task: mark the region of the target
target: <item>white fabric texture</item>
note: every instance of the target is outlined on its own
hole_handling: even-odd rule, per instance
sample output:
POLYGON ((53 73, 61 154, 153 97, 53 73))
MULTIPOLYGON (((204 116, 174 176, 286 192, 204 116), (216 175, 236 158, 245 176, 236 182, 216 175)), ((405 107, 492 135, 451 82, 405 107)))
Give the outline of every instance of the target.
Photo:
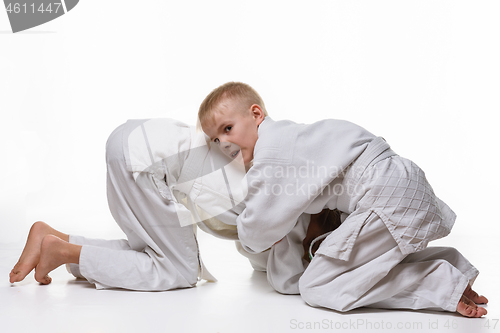
MULTIPOLYGON (((381 219, 373 212, 361 228, 349 261, 334 258, 320 254, 315 255, 299 282, 301 296, 311 306, 328 308, 343 312, 360 307, 421 309, 455 311, 459 300, 468 283, 472 285, 479 272, 454 248, 432 247, 407 255, 403 253, 381 219)), ((319 250, 330 247, 327 243, 321 243, 319 250)))
POLYGON ((324 247, 317 253, 344 260, 348 260, 359 230, 362 224, 372 212, 378 215, 393 236, 403 254, 409 254, 423 249, 427 246, 428 242, 448 235, 452 228, 456 217, 449 207, 436 197, 422 170, 412 162, 394 154, 388 149, 388 145, 375 139, 373 145, 387 148, 382 155, 390 155, 380 160, 371 161, 363 156, 372 152, 372 144, 368 147, 366 152, 356 161, 346 174, 342 184, 343 188, 347 194, 338 197, 337 206, 349 215, 337 231, 325 239, 324 243, 330 245, 324 247))
POLYGON ((460 296, 467 284, 478 272, 469 264, 465 265, 463 257, 449 266, 439 256, 424 264, 397 266, 406 258, 416 258, 427 246, 429 241, 446 236, 451 230, 456 217, 448 206, 436 197, 422 170, 412 162, 395 154, 384 140, 349 122, 332 120, 322 121, 308 126, 287 121, 274 122, 267 116, 259 127, 259 136, 255 148, 253 165, 248 173, 249 191, 245 209, 237 219, 238 234, 243 247, 250 252, 261 252, 293 231, 297 218, 304 212, 313 214, 325 209, 338 209, 347 216, 340 226, 323 241, 299 282, 299 292, 309 304, 345 311, 358 307, 373 304, 386 307, 428 308, 455 311, 460 296), (436 284, 448 292, 428 302, 425 295, 434 291, 436 284), (400 297, 395 301, 391 290, 401 290, 400 297), (429 284, 416 285, 425 276, 429 284), (468 266, 467 272, 461 271, 454 266, 468 266), (282 193, 275 193, 272 189, 280 189, 282 193), (287 194, 286 189, 295 189, 287 194), (416 280, 409 276, 420 276, 416 280))

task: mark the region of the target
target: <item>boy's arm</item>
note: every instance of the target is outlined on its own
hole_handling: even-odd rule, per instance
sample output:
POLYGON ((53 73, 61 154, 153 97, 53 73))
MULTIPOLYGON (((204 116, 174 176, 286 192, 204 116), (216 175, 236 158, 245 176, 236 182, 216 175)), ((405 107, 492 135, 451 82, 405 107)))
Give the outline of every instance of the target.
MULTIPOLYGON (((246 207, 236 220, 237 224, 238 236, 245 250, 251 253, 257 253, 262 252, 268 249, 274 244, 278 242, 290 232, 296 224, 299 217, 304 212, 314 198, 308 196, 306 191, 297 191, 296 186, 290 183, 289 179, 277 177, 265 177, 265 172, 271 174, 275 174, 277 166, 272 166, 254 165, 247 174, 248 186, 248 193, 244 203, 246 207), (269 168, 275 168, 271 171, 269 168)), ((297 186, 302 186, 299 182, 297 186)))

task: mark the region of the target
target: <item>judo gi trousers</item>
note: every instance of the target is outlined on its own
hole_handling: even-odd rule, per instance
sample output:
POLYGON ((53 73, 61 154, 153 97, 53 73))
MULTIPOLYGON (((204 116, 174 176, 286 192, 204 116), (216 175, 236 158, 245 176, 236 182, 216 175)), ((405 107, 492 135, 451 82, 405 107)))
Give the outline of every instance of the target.
POLYGON ((191 287, 197 283, 201 263, 199 257, 197 242, 192 224, 181 228, 174 204, 161 196, 152 179, 142 181, 140 186, 136 183, 131 172, 126 169, 123 147, 123 138, 129 134, 124 132, 125 125, 121 125, 111 134, 106 144, 107 178, 107 189, 108 203, 114 219, 126 235, 128 240, 100 240, 70 235, 70 243, 82 245, 79 265, 70 264, 70 269, 72 274, 85 278, 99 289, 116 287, 134 290, 157 291, 191 287))
POLYGON ((342 312, 361 307, 409 309, 424 309, 455 312, 459 301, 468 283, 472 284, 479 272, 454 248, 446 247, 430 247, 408 255, 404 255, 384 223, 376 214, 372 213, 361 228, 348 261, 341 260, 318 254, 312 260, 299 281, 299 287, 302 298, 311 306, 329 308, 342 312))

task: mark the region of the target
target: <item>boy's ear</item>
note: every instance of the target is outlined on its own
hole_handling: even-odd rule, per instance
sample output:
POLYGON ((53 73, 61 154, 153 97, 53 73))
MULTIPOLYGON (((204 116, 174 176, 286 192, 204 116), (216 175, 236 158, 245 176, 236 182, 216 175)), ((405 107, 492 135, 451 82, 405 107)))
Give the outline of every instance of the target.
POLYGON ((257 104, 253 104, 250 108, 250 109, 258 127, 261 124, 265 117, 265 115, 263 111, 259 105, 257 104))

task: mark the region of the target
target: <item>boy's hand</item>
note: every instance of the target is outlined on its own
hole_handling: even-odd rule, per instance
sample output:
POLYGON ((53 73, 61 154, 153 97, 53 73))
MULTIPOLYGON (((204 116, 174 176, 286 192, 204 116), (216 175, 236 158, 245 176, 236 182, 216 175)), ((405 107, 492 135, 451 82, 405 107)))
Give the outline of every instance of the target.
MULTIPOLYGON (((336 209, 334 210, 324 209, 323 211, 317 214, 311 215, 311 219, 307 231, 306 236, 303 241, 304 254, 303 258, 307 261, 311 260, 309 256, 309 248, 312 241, 317 237, 328 232, 335 230, 341 224, 340 217, 340 211, 336 209)), ((312 254, 314 254, 323 240, 320 240, 314 244, 312 250, 312 254)))

